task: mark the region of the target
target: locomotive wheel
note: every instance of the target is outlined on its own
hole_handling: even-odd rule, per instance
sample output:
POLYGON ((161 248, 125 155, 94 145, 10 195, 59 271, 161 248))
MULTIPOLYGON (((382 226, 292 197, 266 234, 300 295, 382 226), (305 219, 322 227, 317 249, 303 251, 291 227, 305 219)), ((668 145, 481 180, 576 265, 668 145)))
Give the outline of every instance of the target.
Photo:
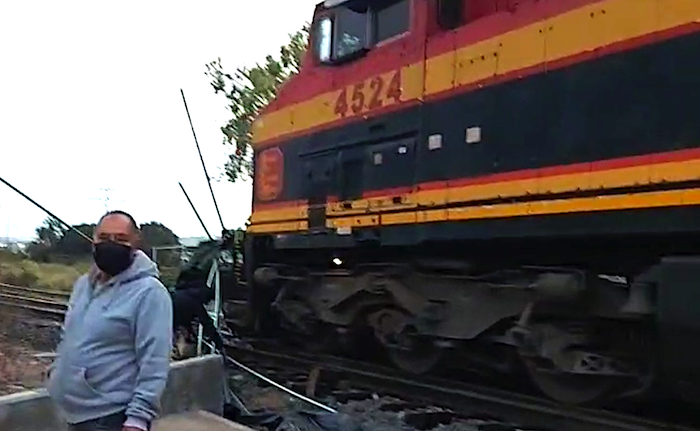
POLYGON ((615 380, 609 377, 600 376, 565 373, 549 369, 544 369, 531 360, 524 358, 524 365, 531 379, 538 389, 547 396, 561 403, 576 405, 589 404, 602 400, 611 392, 616 384, 615 380))
POLYGON ((399 369, 414 374, 421 374, 426 373, 433 369, 443 357, 443 350, 434 344, 433 340, 414 335, 411 326, 407 324, 410 316, 401 310, 393 309, 385 309, 370 316, 369 322, 374 328, 375 337, 385 346, 389 358, 399 369))
POLYGON ((411 346, 402 348, 392 347, 388 347, 388 355, 392 362, 399 368, 404 371, 414 374, 423 374, 428 372, 434 368, 443 357, 443 349, 438 347, 430 340, 418 340, 414 339, 410 341, 411 346))
POLYGON ((338 335, 332 326, 317 324, 311 334, 304 334, 300 336, 300 338, 308 351, 313 354, 329 353, 333 351, 336 347, 338 335))

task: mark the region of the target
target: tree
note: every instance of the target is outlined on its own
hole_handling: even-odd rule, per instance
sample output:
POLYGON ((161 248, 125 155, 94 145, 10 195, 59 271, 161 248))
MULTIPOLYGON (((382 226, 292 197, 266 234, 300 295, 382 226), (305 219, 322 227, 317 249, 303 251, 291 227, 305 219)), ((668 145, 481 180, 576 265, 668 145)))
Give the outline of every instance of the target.
POLYGON ((44 220, 43 224, 36 228, 35 231, 39 243, 42 245, 51 247, 56 245, 61 237, 64 235, 66 229, 61 222, 52 217, 49 217, 44 220))
POLYGON ((28 245, 26 251, 34 260, 41 262, 49 262, 51 253, 57 246, 60 240, 65 233, 66 229, 60 222, 52 217, 47 217, 42 224, 35 229, 35 233, 37 238, 28 245))
MULTIPOLYGON (((152 250, 153 247, 176 246, 180 245, 179 237, 167 227, 160 223, 156 222, 151 222, 140 225, 142 240, 141 249, 153 259, 152 250)), ((170 282, 173 277, 172 268, 179 268, 181 249, 158 252, 156 258, 162 278, 166 277, 170 282)))
MULTIPOLYGON (((49 218, 40 226, 36 228, 37 238, 29 245, 27 250, 32 259, 43 262, 54 262, 69 263, 88 258, 92 252, 92 244, 72 229, 67 229, 61 226, 59 222, 49 218)), ((142 248, 150 254, 150 248, 156 246, 179 245, 179 238, 168 228, 159 222, 151 222, 140 225, 143 241, 142 248)), ((96 227, 95 223, 74 225, 73 228, 92 238, 96 227)))
MULTIPOLYGON (((92 253, 92 244, 79 234, 72 229, 64 231, 65 232, 54 249, 55 254, 74 257, 87 256, 92 253)), ((93 238, 96 226, 96 223, 84 224, 74 225, 73 227, 84 234, 89 238, 93 238)))
POLYGON ((148 222, 150 223, 141 224, 140 228, 144 247, 174 246, 179 244, 179 237, 168 228, 162 224, 157 222, 148 222))
MULTIPOLYGON (((71 262, 87 256, 91 254, 91 244, 73 230, 66 228, 59 222, 51 218, 47 218, 42 225, 34 229, 38 238, 28 245, 27 252, 33 260, 41 262, 51 262, 62 263, 71 262)), ((73 226, 73 227, 91 238, 94 232, 95 224, 82 224, 73 226)))
POLYGON ((211 84, 216 94, 222 93, 228 101, 228 107, 231 111, 233 117, 220 129, 224 135, 223 144, 235 146, 235 151, 230 155, 225 167, 227 179, 232 182, 252 176, 252 124, 259 112, 275 97, 280 86, 290 77, 299 72, 302 58, 306 50, 308 42, 309 28, 308 24, 290 36, 289 42, 281 47, 279 60, 268 54, 263 64, 257 64, 251 68, 237 68, 233 75, 224 71, 220 58, 207 64, 205 74, 212 79, 211 84))

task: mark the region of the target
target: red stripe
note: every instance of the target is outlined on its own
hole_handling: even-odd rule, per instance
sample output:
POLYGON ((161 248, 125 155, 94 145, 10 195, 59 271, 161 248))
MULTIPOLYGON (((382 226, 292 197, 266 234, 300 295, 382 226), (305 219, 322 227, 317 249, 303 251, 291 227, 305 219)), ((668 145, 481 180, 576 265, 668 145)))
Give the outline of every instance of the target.
MULTIPOLYGON (((700 23, 694 22, 688 24, 622 41, 591 51, 587 51, 554 61, 546 63, 547 70, 559 69, 607 55, 632 50, 639 47, 700 31, 700 23)), ((493 76, 481 81, 454 88, 425 97, 425 101, 434 101, 444 99, 459 94, 534 75, 543 72, 545 63, 510 72, 505 74, 493 76)), ((310 134, 327 129, 366 119, 365 116, 360 116, 341 119, 296 132, 283 135, 257 144, 258 148, 266 147, 301 136, 310 134)), ((413 100, 378 109, 367 116, 373 117, 406 108, 421 102, 420 100, 413 100)))
MULTIPOLYGON (((396 195, 409 193, 415 190, 437 190, 449 187, 456 187, 472 185, 479 185, 510 181, 521 180, 587 172, 598 172, 606 170, 640 166, 652 166, 658 164, 672 162, 680 162, 700 159, 700 147, 661 153, 634 156, 590 162, 522 170, 476 177, 423 183, 412 186, 372 190, 363 193, 362 198, 390 197, 396 195)), ((298 200, 267 204, 254 204, 254 211, 261 210, 277 209, 281 207, 303 205, 308 202, 304 200, 298 200)), ((338 196, 331 196, 328 202, 338 202, 338 196)))
POLYGON ((431 24, 437 22, 434 6, 424 0, 414 0, 412 6, 412 15, 411 32, 406 36, 373 49, 360 61, 350 63, 339 68, 315 65, 311 50, 307 50, 306 62, 298 75, 279 89, 277 97, 263 110, 266 114, 309 99, 321 94, 342 88, 355 82, 423 60, 425 41, 429 40, 426 53, 428 57, 453 50, 455 46, 464 46, 492 38, 499 35, 590 4, 602 2, 606 0, 557 0, 551 1, 529 0, 520 0, 514 10, 510 10, 505 1, 499 7, 502 11, 480 17, 476 20, 452 32, 430 35, 429 31, 431 24))
POLYGON ((418 37, 422 32, 418 29, 424 26, 424 20, 419 12, 425 0, 414 0, 414 6, 411 12, 411 32, 388 43, 374 48, 365 55, 361 60, 349 63, 340 67, 314 65, 315 58, 309 57, 310 63, 301 69, 299 74, 278 90, 277 97, 264 108, 263 113, 270 113, 312 98, 318 95, 340 89, 352 83, 363 80, 375 75, 397 69, 404 65, 419 62, 423 59, 423 51, 421 47, 424 43, 424 38, 418 37))
POLYGON ((306 205, 308 201, 306 200, 293 200, 289 201, 283 201, 268 203, 254 203, 254 210, 260 211, 273 210, 284 209, 288 207, 296 207, 306 205))
POLYGON ((469 46, 524 27, 540 22, 544 23, 545 20, 591 4, 602 3, 607 0, 558 0, 552 1, 526 0, 518 2, 513 12, 505 9, 490 15, 482 17, 477 21, 469 24, 453 32, 439 34, 430 38, 427 43, 428 48, 427 57, 436 56, 460 47, 469 46))

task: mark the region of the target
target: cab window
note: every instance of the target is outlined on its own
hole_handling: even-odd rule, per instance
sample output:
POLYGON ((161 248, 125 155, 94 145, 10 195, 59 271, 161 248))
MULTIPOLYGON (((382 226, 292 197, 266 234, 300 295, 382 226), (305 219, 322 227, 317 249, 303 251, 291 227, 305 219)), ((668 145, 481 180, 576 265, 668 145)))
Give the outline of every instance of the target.
POLYGON ((323 17, 318 23, 315 36, 317 53, 320 61, 325 63, 331 59, 332 45, 332 34, 333 28, 332 19, 329 17, 323 17))
POLYGON ((441 29, 446 30, 452 30, 460 27, 463 23, 464 7, 463 0, 438 0, 437 7, 438 25, 439 23, 441 29))
POLYGON ((346 5, 328 9, 315 23, 315 45, 317 58, 323 63, 330 63, 352 59, 367 52, 372 46, 410 31, 411 0, 356 0, 346 5))
POLYGON ((409 31, 410 27, 410 0, 386 1, 382 5, 375 7, 374 16, 374 42, 377 43, 393 38, 409 31))
POLYGON ((335 29, 335 42, 333 51, 334 57, 341 58, 357 52, 363 49, 367 46, 367 13, 364 11, 357 12, 348 8, 340 8, 336 14, 335 19, 336 28, 335 29))

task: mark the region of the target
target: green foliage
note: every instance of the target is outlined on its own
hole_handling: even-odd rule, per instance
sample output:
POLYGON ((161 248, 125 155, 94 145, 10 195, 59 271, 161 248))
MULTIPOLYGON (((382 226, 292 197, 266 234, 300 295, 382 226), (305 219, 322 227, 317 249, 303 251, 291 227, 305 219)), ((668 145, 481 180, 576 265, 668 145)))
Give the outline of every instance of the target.
MULTIPOLYGON (((27 255, 0 249, 0 282, 24 286, 51 288, 69 291, 78 277, 88 271, 92 261, 91 255, 92 249, 91 244, 73 230, 64 228, 56 221, 49 218, 35 230, 37 237, 27 248, 27 255)), ((179 238, 168 228, 159 222, 151 222, 140 225, 143 241, 142 248, 149 254, 152 247, 179 245, 179 238)), ((174 278, 180 262, 176 255, 173 259, 159 260, 159 269, 167 277, 174 278)), ((95 224, 82 224, 72 226, 90 237, 94 234, 95 224)))
POLYGON ((39 243, 51 246, 55 246, 60 238, 64 235, 66 228, 57 220, 51 217, 45 219, 42 225, 36 228, 35 230, 39 243))
MULTIPOLYGON (((91 254, 91 244, 80 235, 73 230, 65 228, 55 220, 49 217, 45 220, 43 224, 36 229, 37 239, 27 246, 27 252, 34 261, 46 263, 69 263, 80 259, 84 259, 91 254)), ((91 238, 94 234, 95 224, 81 224, 72 227, 91 238)))
POLYGON ((160 279, 164 286, 169 288, 175 285, 180 272, 180 268, 172 266, 159 266, 160 279))
MULTIPOLYGON (((73 256, 84 256, 92 254, 92 244, 89 242, 82 236, 72 229, 66 231, 57 244, 57 253, 73 256)), ((89 238, 93 238, 96 226, 95 224, 80 224, 72 226, 78 231, 81 232, 89 238)))
POLYGON ((90 261, 75 262, 69 265, 57 263, 41 263, 28 259, 27 256, 17 253, 12 253, 4 250, 0 250, 0 282, 5 283, 23 286, 40 287, 61 290, 70 291, 75 280, 89 269, 90 261))
POLYGON ((150 223, 141 224, 140 226, 143 243, 144 248, 179 245, 179 237, 172 231, 161 223, 155 222, 148 222, 150 223))
MULTIPOLYGON (((180 246, 179 237, 173 233, 170 229, 158 222, 149 222, 140 226, 143 243, 141 247, 149 256, 153 247, 176 246, 180 246)), ((161 273, 161 279, 168 268, 176 268, 180 266, 179 250, 173 250, 168 252, 159 251, 156 256, 157 260, 157 264, 161 273)))
POLYGON ((230 155, 225 167, 228 180, 232 182, 252 175, 252 125, 259 112, 275 97, 280 86, 290 77, 299 72, 302 58, 307 47, 309 31, 309 26, 305 25, 302 29, 291 35, 288 43, 281 47, 278 60, 269 54, 263 63, 250 68, 237 68, 233 75, 224 71, 220 58, 207 64, 205 74, 212 79, 211 84, 216 94, 221 93, 226 97, 232 117, 221 129, 224 135, 223 144, 235 146, 235 152, 230 155))
POLYGON ((0 248, 0 262, 11 262, 13 263, 22 261, 26 259, 26 256, 20 253, 17 253, 7 249, 0 248))
MULTIPOLYGON (((33 260, 45 263, 58 263, 69 264, 76 261, 88 259, 92 252, 92 244, 72 229, 63 228, 50 218, 47 218, 41 226, 36 229, 37 239, 28 246, 27 251, 33 260)), ((151 222, 140 225, 143 242, 142 247, 149 254, 151 247, 179 245, 179 238, 168 228, 159 222, 151 222)), ((92 239, 96 224, 81 224, 72 226, 92 239)))

